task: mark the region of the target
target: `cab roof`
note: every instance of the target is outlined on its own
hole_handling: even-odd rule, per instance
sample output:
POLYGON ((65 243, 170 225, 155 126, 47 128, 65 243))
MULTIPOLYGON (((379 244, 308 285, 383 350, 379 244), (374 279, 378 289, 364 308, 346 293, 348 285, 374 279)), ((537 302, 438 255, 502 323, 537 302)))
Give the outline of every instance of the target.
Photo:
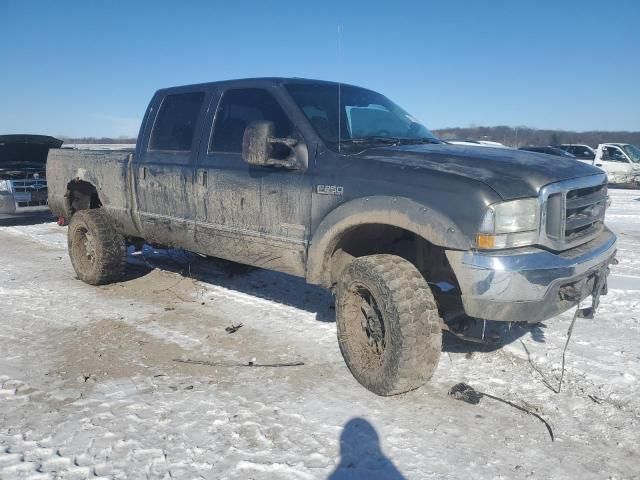
POLYGON ((233 86, 267 88, 290 83, 316 85, 338 85, 354 87, 354 85, 338 82, 322 80, 293 77, 256 77, 254 78, 234 79, 218 81, 168 87, 158 90, 158 92, 164 92, 174 90, 191 90, 199 88, 226 87, 233 86))

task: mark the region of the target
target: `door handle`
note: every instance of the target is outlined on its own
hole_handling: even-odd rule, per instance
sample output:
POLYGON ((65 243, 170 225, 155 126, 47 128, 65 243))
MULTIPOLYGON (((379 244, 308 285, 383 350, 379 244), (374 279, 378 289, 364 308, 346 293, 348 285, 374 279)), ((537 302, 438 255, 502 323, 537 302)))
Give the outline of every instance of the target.
POLYGON ((198 170, 197 173, 197 181, 199 185, 206 186, 207 184, 207 171, 205 170, 198 170))
POLYGON ((598 167, 602 166, 602 163, 596 163, 596 166, 600 166, 598 167))
POLYGON ((140 175, 143 180, 146 179, 147 174, 147 170, 146 167, 141 167, 141 175, 140 175))

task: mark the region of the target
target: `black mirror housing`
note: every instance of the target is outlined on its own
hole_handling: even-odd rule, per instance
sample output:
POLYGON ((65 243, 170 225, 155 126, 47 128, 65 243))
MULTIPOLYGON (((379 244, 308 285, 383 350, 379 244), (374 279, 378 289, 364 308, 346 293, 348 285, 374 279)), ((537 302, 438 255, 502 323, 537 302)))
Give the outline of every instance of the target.
POLYGON ((293 169, 300 169, 305 167, 307 162, 307 150, 305 144, 293 138, 277 138, 274 136, 275 130, 275 126, 272 121, 260 120, 249 123, 243 134, 242 153, 243 158, 249 165, 272 166, 278 166, 293 169), (285 159, 274 158, 274 146, 278 144, 284 145, 290 149, 291 153, 285 159))

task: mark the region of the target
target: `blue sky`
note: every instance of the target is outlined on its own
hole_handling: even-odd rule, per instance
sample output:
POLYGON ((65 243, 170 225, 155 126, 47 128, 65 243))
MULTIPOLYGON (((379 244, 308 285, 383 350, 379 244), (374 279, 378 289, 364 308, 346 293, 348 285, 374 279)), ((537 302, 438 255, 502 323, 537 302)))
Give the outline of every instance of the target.
POLYGON ((578 1, 471 1, 359 2, 309 1, 278 2, 150 1, 56 1, 0 0, 0 133, 38 133, 73 136, 107 136, 136 135, 146 105, 154 91, 165 86, 256 76, 293 76, 344 81, 383 92, 431 128, 478 125, 504 125, 573 130, 640 130, 640 0, 578 1), (337 36, 338 23, 341 31, 339 56, 337 36))

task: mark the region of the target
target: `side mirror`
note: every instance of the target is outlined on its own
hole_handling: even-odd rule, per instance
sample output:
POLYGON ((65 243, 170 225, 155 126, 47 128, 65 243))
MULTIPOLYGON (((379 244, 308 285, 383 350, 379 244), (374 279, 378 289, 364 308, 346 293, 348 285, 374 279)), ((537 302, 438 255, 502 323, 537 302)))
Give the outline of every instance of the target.
POLYGON ((264 120, 260 120, 249 123, 243 134, 242 153, 243 158, 249 165, 272 166, 282 167, 292 169, 300 169, 306 167, 308 155, 306 145, 302 142, 293 138, 277 138, 274 136, 275 130, 274 122, 264 120), (286 149, 290 150, 289 154, 283 158, 278 158, 282 155, 277 155, 278 151, 286 151, 286 149))

